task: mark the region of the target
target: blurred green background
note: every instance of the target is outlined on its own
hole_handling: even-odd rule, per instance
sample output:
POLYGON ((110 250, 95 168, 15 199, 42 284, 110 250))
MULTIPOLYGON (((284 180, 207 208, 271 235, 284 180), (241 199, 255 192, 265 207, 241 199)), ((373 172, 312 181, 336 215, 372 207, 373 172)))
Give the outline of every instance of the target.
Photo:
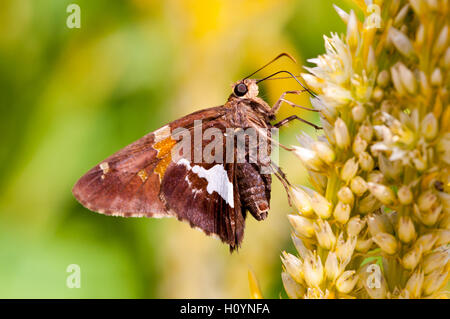
MULTIPOLYGON (((103 216, 89 211, 76 202, 71 193, 72 186, 87 170, 114 152, 162 125, 190 112, 224 103, 230 92, 230 84, 250 73, 281 52, 289 52, 298 59, 299 64, 281 60, 262 72, 261 76, 284 68, 298 74, 306 60, 323 52, 323 33, 344 32, 345 26, 334 11, 331 1, 287 0, 145 0, 123 1, 7 0, 0 3, 0 298, 249 298, 247 271, 251 268, 259 280, 264 297, 282 298, 280 251, 291 248, 289 224, 286 215, 290 210, 284 190, 278 181, 274 179, 272 208, 268 219, 262 223, 248 217, 243 247, 237 253, 229 254, 227 246, 173 219, 127 219, 103 216), (81 7, 81 29, 69 29, 66 25, 67 7, 72 2, 81 7), (81 289, 66 287, 67 266, 75 263, 81 267, 81 289)), ((292 154, 280 150, 280 163, 293 184, 308 184, 304 171, 292 154)), ((299 88, 292 80, 265 81, 261 96, 272 105, 284 90, 299 88)), ((286 144, 295 143, 295 134, 311 128, 295 123, 281 132, 281 141, 286 144)), ((284 105, 280 114, 280 119, 296 113, 313 121, 318 119, 284 105)), ((292 101, 305 105, 309 104, 307 96, 291 97, 292 101)), ((351 7, 346 0, 335 0, 337 5, 347 10, 351 7)))

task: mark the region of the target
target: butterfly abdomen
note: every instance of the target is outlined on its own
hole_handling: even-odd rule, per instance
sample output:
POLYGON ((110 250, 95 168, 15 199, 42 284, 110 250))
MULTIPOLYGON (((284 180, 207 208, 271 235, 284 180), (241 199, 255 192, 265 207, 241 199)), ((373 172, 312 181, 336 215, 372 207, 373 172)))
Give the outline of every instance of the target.
POLYGON ((267 193, 271 190, 267 191, 267 187, 270 187, 270 181, 268 185, 265 180, 255 166, 250 163, 246 162, 237 164, 237 174, 239 193, 243 209, 247 209, 257 220, 264 220, 267 216, 270 205, 270 198, 267 197, 267 193))

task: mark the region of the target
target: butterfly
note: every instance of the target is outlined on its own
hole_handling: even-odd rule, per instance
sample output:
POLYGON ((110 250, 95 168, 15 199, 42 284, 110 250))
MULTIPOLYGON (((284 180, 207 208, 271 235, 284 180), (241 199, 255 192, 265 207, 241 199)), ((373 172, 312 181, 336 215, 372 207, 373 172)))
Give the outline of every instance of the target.
POLYGON ((293 120, 300 120, 319 129, 321 128, 294 115, 275 124, 271 124, 276 118, 276 114, 283 102, 312 111, 316 110, 297 105, 284 98, 286 94, 299 94, 306 91, 313 95, 293 74, 287 71, 278 71, 267 77, 258 80, 249 78, 282 56, 286 56, 295 61, 288 53, 282 53, 249 76, 235 83, 232 92, 224 105, 198 111, 176 120, 146 135, 107 158, 94 167, 78 180, 72 191, 76 199, 84 206, 90 210, 107 215, 127 217, 173 217, 189 223, 191 227, 201 229, 205 234, 218 237, 221 241, 229 245, 231 251, 239 247, 243 239, 247 211, 258 221, 263 220, 267 217, 270 206, 272 172, 278 177, 288 191, 289 183, 281 169, 269 159, 274 143, 265 143, 266 153, 262 157, 255 151, 261 143, 252 144, 248 135, 239 140, 239 133, 253 129, 260 141, 273 141, 271 132, 293 120), (301 85, 303 89, 299 91, 286 91, 272 107, 258 96, 260 82, 271 78, 280 73, 287 73, 301 85), (210 156, 206 160, 203 154, 207 149, 210 156), (200 133, 201 138, 196 137, 196 133, 200 133), (181 134, 175 136, 175 131, 181 134))

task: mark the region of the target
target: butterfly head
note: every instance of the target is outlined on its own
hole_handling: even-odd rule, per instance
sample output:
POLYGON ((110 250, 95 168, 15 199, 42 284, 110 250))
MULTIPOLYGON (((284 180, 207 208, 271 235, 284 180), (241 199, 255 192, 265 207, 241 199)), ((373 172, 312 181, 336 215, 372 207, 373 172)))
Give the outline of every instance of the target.
POLYGON ((254 98, 258 96, 259 92, 258 86, 255 79, 245 79, 235 83, 233 86, 233 95, 239 98, 253 99, 254 98))

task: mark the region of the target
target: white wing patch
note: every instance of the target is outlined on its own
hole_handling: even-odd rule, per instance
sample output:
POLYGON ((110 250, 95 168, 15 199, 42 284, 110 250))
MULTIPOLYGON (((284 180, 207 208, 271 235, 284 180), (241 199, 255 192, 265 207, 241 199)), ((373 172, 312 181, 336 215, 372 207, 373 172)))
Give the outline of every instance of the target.
POLYGON ((234 203, 233 184, 229 181, 228 177, 227 172, 224 168, 223 164, 215 164, 211 169, 206 169, 202 167, 197 165, 191 166, 189 161, 183 158, 177 162, 177 164, 186 166, 187 168, 200 177, 206 179, 208 183, 207 186, 207 192, 211 194, 216 191, 226 202, 230 207, 234 208, 234 203))

